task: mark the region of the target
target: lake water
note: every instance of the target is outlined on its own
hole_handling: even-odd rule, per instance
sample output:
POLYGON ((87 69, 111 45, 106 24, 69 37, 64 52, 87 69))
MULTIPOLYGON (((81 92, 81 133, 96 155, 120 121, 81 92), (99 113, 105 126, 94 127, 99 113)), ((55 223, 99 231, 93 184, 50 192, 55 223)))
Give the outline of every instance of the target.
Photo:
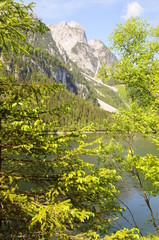
MULTIPOLYGON (((150 212, 145 202, 141 192, 137 185, 136 181, 129 176, 128 175, 123 177, 123 190, 121 193, 120 198, 129 208, 133 214, 136 223, 138 227, 144 236, 147 232, 151 232, 151 233, 155 232, 155 228, 153 226, 151 222, 150 222, 146 224, 146 220, 151 220, 150 212)), ((156 197, 152 197, 150 198, 150 202, 154 215, 156 219, 159 218, 159 198, 158 196, 156 197)), ((122 226, 122 228, 126 227, 131 228, 130 224, 128 224, 124 218, 119 218, 121 219, 117 222, 122 226)), ((133 224, 133 221, 131 216, 128 210, 126 210, 123 215, 133 224)), ((158 224, 159 226, 159 221, 158 224)))
MULTIPOLYGON (((145 202, 136 180, 131 178, 132 177, 128 174, 124 174, 123 176, 123 180, 121 184, 122 186, 122 190, 120 195, 119 198, 128 206, 132 213, 139 228, 143 235, 146 235, 147 231, 152 233, 156 231, 155 230, 151 222, 150 222, 146 224, 146 220, 151 220, 151 218, 149 210, 145 202)), ((159 156, 157 149, 158 148, 147 139, 143 139, 142 137, 138 137, 135 142, 134 145, 135 153, 142 156, 148 154, 153 154, 157 156, 159 156)), ((155 217, 159 219, 159 196, 155 197, 151 197, 150 199, 150 203, 155 217)), ((118 224, 114 223, 114 229, 119 227, 120 224, 121 228, 128 227, 126 228, 131 228, 133 227, 129 224, 127 222, 124 218, 120 218, 117 222, 117 223, 118 224)), ((88 134, 88 141, 91 141, 96 139, 97 138, 102 136, 102 134, 88 134)), ((133 221, 131 215, 127 209, 123 214, 133 225, 133 221)), ((95 163, 97 161, 97 157, 96 156, 92 157, 87 157, 86 155, 85 160, 95 163)), ((159 220, 157 223, 159 227, 159 220)))

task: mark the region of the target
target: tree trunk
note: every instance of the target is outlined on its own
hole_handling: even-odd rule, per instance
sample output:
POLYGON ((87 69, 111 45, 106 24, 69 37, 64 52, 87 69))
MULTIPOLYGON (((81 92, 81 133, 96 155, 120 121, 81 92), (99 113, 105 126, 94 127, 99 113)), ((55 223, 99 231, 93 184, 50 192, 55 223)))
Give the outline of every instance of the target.
POLYGON ((135 169, 136 171, 137 178, 139 182, 141 190, 142 190, 143 196, 147 205, 147 207, 148 207, 150 212, 153 225, 158 233, 159 233, 159 229, 157 225, 156 226, 156 222, 153 214, 152 208, 151 208, 149 200, 147 196, 143 185, 138 172, 137 169, 135 169))

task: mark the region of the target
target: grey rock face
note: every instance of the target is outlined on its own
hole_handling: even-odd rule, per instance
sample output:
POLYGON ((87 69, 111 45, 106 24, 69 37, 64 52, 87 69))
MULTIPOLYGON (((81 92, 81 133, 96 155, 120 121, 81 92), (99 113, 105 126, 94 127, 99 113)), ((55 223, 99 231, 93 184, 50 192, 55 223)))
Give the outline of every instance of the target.
POLYGON ((83 70, 87 70, 87 72, 92 72, 93 68, 92 63, 92 54, 90 51, 85 32, 84 30, 78 23, 74 22, 66 23, 68 22, 62 22, 58 24, 49 25, 49 27, 51 31, 52 36, 61 54, 66 62, 69 59, 77 64, 79 68, 83 70))
POLYGON ((92 40, 88 42, 88 43, 91 48, 94 55, 102 62, 103 62, 108 65, 113 64, 116 60, 117 62, 117 59, 115 55, 110 51, 100 39, 95 39, 97 40, 92 40))
POLYGON ((58 67, 55 73, 55 71, 52 71, 52 75, 53 75, 57 83, 61 83, 65 84, 67 89, 72 92, 76 94, 77 94, 77 89, 74 83, 73 82, 73 77, 65 68, 59 67, 58 67))
POLYGON ((72 22, 68 23, 64 21, 58 24, 55 24, 49 25, 50 31, 51 29, 52 36, 56 43, 61 52, 62 50, 63 49, 68 55, 70 54, 73 47, 79 42, 87 44, 87 41, 86 36, 84 30, 78 23, 72 22))
POLYGON ((95 39, 97 40, 92 40, 88 42, 89 45, 91 49, 93 54, 95 55, 98 60, 98 67, 96 71, 96 73, 97 73, 102 63, 103 64, 107 66, 113 65, 117 60, 116 56, 110 51, 100 39, 95 39))
POLYGON ((72 49, 70 56, 71 60, 76 63, 79 68, 84 71, 91 74, 91 73, 95 74, 98 64, 98 60, 95 56, 90 49, 89 45, 84 43, 78 42, 72 49))
POLYGON ((93 40, 88 42, 87 39, 86 34, 82 26, 79 24, 75 22, 60 22, 62 23, 49 25, 49 27, 51 31, 52 37, 56 43, 57 46, 60 52, 63 56, 66 62, 69 59, 75 63, 77 64, 77 65, 81 70, 94 76, 97 72, 99 68, 102 63, 106 64, 107 66, 114 63, 116 61, 117 61, 116 57, 111 53, 101 40, 93 40))

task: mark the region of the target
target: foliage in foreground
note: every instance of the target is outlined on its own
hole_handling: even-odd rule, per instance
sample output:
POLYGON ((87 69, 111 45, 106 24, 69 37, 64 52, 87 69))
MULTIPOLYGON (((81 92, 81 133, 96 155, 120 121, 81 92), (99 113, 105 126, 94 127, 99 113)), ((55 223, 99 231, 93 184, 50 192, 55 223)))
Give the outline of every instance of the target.
MULTIPOLYGON (((0 179, 1 186, 0 191, 0 239, 52 239, 52 237, 56 237, 60 239, 84 239, 85 236, 89 238, 98 238, 98 233, 107 232, 110 226, 112 220, 120 208, 112 194, 117 192, 113 183, 119 179, 115 171, 103 168, 96 168, 94 164, 82 160, 81 155, 95 154, 95 150, 90 150, 88 145, 75 133, 67 135, 56 135, 46 134, 46 130, 54 128, 54 121, 50 122, 46 124, 42 119, 45 114, 49 114, 53 117, 65 110, 65 106, 54 109, 48 109, 49 97, 56 91, 61 91, 61 86, 56 84, 52 84, 47 81, 20 81, 14 78, 7 76, 1 70, 0 83, 0 179), (76 142, 74 149, 70 146, 71 142, 76 142)), ((5 13, 0 21, 1 37, 1 58, 3 61, 3 52, 10 49, 16 52, 22 51, 27 53, 27 42, 25 42, 27 34, 35 30, 35 25, 28 11, 31 10, 31 5, 26 6, 10 0, 0 2, 0 11, 5 13)), ((39 29, 42 32, 47 28, 40 22, 39 29)))
MULTIPOLYGON (((100 160, 104 165, 103 166, 113 169, 118 169, 118 174, 122 174, 124 172, 128 172, 132 177, 136 178, 143 197, 151 217, 150 221, 156 231, 157 235, 152 235, 147 239, 159 239, 159 229, 158 220, 155 215, 151 206, 151 202, 150 197, 159 195, 159 180, 158 175, 159 163, 159 159, 158 155, 148 154, 144 156, 137 155, 135 151, 134 144, 135 140, 139 135, 147 138, 154 144, 156 144, 156 148, 159 149, 159 63, 158 59, 159 43, 158 27, 152 28, 146 21, 135 18, 131 18, 122 25, 120 24, 114 31, 111 36, 112 45, 121 57, 114 67, 113 69, 109 69, 111 74, 105 78, 114 78, 120 84, 124 84, 127 94, 127 98, 130 98, 128 110, 121 110, 119 114, 114 115, 114 123, 110 126, 107 127, 108 133, 118 141, 118 139, 123 140, 123 151, 121 144, 113 141, 108 145, 104 144, 101 145, 100 160), (112 157, 110 160, 108 153, 112 152, 112 157), (151 187, 147 189, 146 182, 148 182, 151 187)), ((133 225, 137 228, 136 222, 134 221, 133 225)), ((102 70, 102 73, 107 71, 102 70)))
MULTIPOLYGON (((1 128, 1 191, 2 225, 1 230, 3 235, 6 239, 10 237, 15 238, 21 237, 38 239, 43 238, 48 239, 54 236, 62 238, 77 235, 77 239, 84 232, 88 234, 90 229, 95 230, 106 230, 109 225, 110 218, 104 217, 117 212, 118 207, 111 194, 116 192, 113 182, 118 179, 116 172, 105 168, 96 169, 94 165, 82 160, 78 155, 92 154, 89 149, 85 149, 86 145, 79 137, 73 133, 65 136, 61 135, 54 136, 49 134, 45 134, 45 131, 52 126, 39 119, 39 115, 47 111, 43 103, 44 97, 49 96, 50 92, 59 89, 57 85, 34 84, 30 85, 17 83, 12 80, 1 78, 1 96, 1 128), (77 141, 77 147, 71 149, 68 145, 68 143, 77 141), (34 106, 30 110, 30 106, 34 106)), ((58 111, 53 109, 51 115, 58 111)))
MULTIPOLYGON (((121 210, 117 203, 115 196, 118 192, 114 185, 120 178, 121 172, 127 170, 136 176, 140 183, 140 187, 144 187, 140 181, 140 172, 151 181, 153 186, 155 186, 153 194, 158 194, 158 179, 153 177, 158 172, 157 163, 159 158, 152 156, 146 156, 146 168, 144 157, 136 156, 132 148, 132 142, 135 132, 141 132, 148 137, 149 133, 158 146, 158 66, 155 56, 158 44, 152 45, 150 49, 155 49, 154 54, 145 61, 145 54, 143 60, 141 52, 137 52, 136 58, 132 55, 134 50, 127 55, 123 54, 124 58, 113 72, 116 78, 126 82, 129 95, 135 102, 129 110, 115 116, 114 125, 109 129, 110 133, 118 132, 124 140, 129 140, 129 154, 123 158, 120 154, 120 145, 102 147, 104 155, 100 152, 102 159, 99 167, 82 160, 81 155, 96 154, 96 149, 90 150, 88 145, 75 133, 67 135, 54 135, 45 134, 46 130, 54 127, 54 121, 47 124, 42 120, 41 116, 47 114, 55 116, 66 107, 48 110, 47 105, 50 94, 61 89, 59 85, 46 82, 21 82, 16 79, 10 78, 2 74, 0 78, 0 90, 1 94, 0 103, 0 171, 1 184, 0 193, 0 233, 2 239, 51 239, 55 237, 62 239, 100 239, 102 234, 106 235, 113 220, 121 210), (152 66, 154 71, 149 71, 154 80, 154 84, 146 86, 148 79, 144 74, 145 69, 151 69, 152 66), (136 69, 127 68, 122 79, 116 77, 118 72, 121 77, 120 67, 129 67, 131 66, 136 69), (70 147, 70 143, 77 141, 75 148, 70 147), (143 62, 143 71, 137 71, 137 67, 141 67, 143 62), (126 73, 133 73, 128 79, 126 73), (117 170, 114 169, 114 163, 118 166, 117 170), (156 131, 155 138, 151 131, 156 131), (144 81, 140 83, 139 79, 142 80, 141 75, 144 81), (138 62, 133 59, 142 60, 138 62)), ((28 12, 29 7, 8 0, 1 3, 0 10, 5 10, 5 23, 0 20, 0 29, 2 29, 1 52, 2 58, 4 49, 10 47, 15 51, 27 51, 21 44, 29 32, 34 30, 35 25, 28 12)), ((106 239, 139 239, 138 229, 124 229, 104 237, 106 239)), ((133 20, 127 23, 131 25, 133 31, 140 23, 133 20)), ((145 200, 149 204, 146 189, 142 189, 145 200)), ((143 28, 139 28, 142 34, 133 36, 144 36, 143 28)), ((125 37, 126 32, 124 30, 123 41, 130 40, 125 37)), ((121 38, 116 40, 122 46, 121 38)), ((44 26, 40 24, 40 28, 42 31, 44 26)), ((151 235, 151 239, 159 238, 151 235)), ((131 51, 132 40, 129 45, 131 51)), ((143 38, 139 39, 143 44, 143 38)))

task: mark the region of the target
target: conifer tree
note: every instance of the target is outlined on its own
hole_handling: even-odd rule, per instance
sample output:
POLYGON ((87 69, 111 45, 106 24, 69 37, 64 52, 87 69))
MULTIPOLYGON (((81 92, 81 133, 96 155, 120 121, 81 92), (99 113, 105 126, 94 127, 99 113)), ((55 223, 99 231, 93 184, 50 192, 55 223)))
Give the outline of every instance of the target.
POLYGON ((8 76, 4 73, 6 67, 3 57, 4 52, 9 54, 12 50, 16 53, 22 52, 28 54, 28 44, 26 40, 28 35, 38 30, 43 33, 47 29, 40 20, 36 25, 31 16, 32 12, 32 4, 27 6, 22 3, 18 3, 12 0, 6 0, 0 2, 0 11, 1 15, 0 22, 0 34, 1 54, 0 95, 0 235, 1 239, 50 239, 54 238, 63 239, 83 239, 86 237, 95 239, 99 238, 99 234, 107 231, 111 224, 111 220, 118 211, 119 207, 112 194, 116 192, 114 183, 119 178, 115 170, 100 168, 96 168, 94 164, 82 160, 80 156, 87 154, 94 154, 96 150, 91 150, 77 134, 73 133, 66 135, 56 135, 46 134, 48 130, 54 128, 54 121, 46 123, 42 120, 46 114, 50 114, 52 117, 62 111, 64 114, 65 104, 55 109, 48 109, 50 95, 55 91, 60 91, 61 86, 51 82, 39 80, 28 81, 14 77, 8 76), (69 147, 70 142, 77 142, 77 147, 69 147))

